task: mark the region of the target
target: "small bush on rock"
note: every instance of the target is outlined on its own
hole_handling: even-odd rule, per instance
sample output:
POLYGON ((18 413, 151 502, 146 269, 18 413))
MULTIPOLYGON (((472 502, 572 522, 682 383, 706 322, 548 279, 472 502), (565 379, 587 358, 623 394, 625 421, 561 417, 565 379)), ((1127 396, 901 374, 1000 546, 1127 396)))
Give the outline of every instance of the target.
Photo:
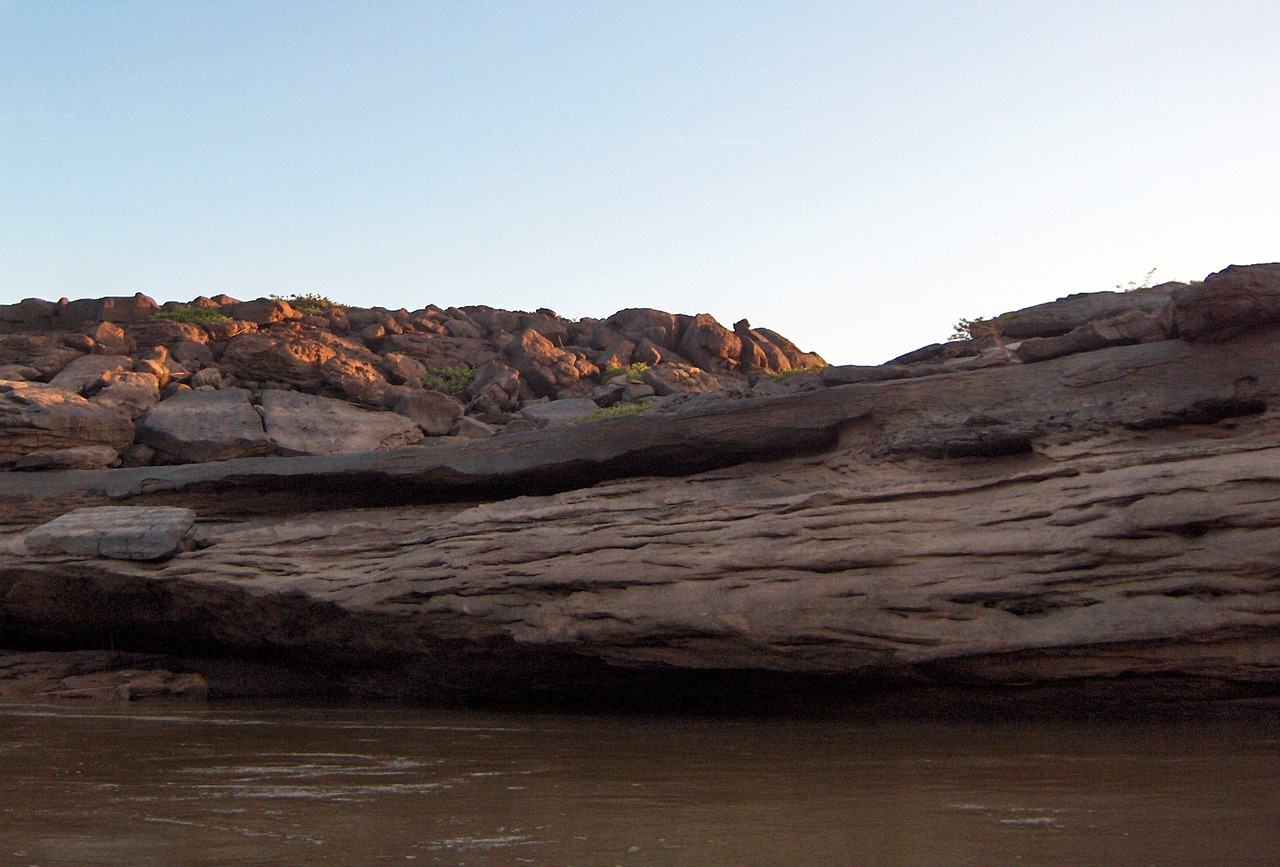
POLYGON ((817 365, 798 367, 786 371, 782 371, 770 374, 770 378, 776 381, 783 381, 799 375, 816 372, 821 370, 823 366, 817 365))
POLYGON ((292 309, 303 315, 313 315, 323 313, 333 308, 344 309, 342 305, 324 296, 312 293, 305 293, 288 296, 272 295, 273 299, 282 300, 289 304, 292 309))
POLYGON ((444 391, 451 394, 455 394, 465 391, 475 379, 476 370, 466 367, 443 367, 430 370, 421 377, 421 382, 424 388, 431 390, 444 391))
POLYGON ((611 407, 604 408, 574 422, 576 424, 589 423, 607 419, 642 414, 650 409, 649 404, 619 404, 611 407))
POLYGON ((230 317, 220 312, 217 308, 209 307, 191 307, 186 305, 156 312, 153 317, 192 325, 230 321, 230 317))
POLYGON ((624 375, 629 382, 639 382, 644 371, 648 370, 649 364, 642 362, 635 362, 622 367, 609 366, 605 368, 601 374, 601 380, 605 382, 619 375, 624 375))

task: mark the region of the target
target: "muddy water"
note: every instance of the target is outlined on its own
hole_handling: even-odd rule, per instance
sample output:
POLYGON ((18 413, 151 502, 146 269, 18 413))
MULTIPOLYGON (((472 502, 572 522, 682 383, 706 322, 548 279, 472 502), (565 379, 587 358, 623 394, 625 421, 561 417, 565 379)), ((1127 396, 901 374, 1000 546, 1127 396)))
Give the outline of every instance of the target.
POLYGON ((613 718, 442 712, 407 709, 272 708, 222 705, 194 710, 12 705, 0 707, 0 864, 69 865, 177 864, 726 865, 1267 864, 1280 862, 1280 728, 1267 720, 1245 724, 928 724, 613 718))

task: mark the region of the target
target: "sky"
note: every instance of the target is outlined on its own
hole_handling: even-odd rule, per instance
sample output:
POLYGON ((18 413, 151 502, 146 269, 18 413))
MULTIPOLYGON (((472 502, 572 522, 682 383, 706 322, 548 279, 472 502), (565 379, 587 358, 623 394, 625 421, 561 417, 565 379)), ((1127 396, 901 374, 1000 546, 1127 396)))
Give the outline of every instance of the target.
POLYGON ((575 2, 20 2, 0 0, 0 302, 144 293, 162 302, 223 293, 242 299, 313 292, 353 305, 415 308, 474 304, 602 318, 624 307, 650 307, 772 328, 833 363, 875 364, 948 336, 959 318, 987 317, 1065 295, 1157 281, 1199 279, 1230 264, 1280 261, 1280 5, 1273 0, 924 2, 579 1, 575 2))

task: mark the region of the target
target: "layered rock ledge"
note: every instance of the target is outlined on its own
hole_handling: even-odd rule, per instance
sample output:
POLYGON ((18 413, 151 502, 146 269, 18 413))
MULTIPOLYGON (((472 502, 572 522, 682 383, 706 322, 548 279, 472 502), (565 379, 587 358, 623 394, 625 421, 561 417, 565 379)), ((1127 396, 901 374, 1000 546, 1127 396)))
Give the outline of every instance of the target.
POLYGON ((713 393, 645 413, 565 427, 355 454, 300 457, 263 456, 178 466, 0 474, 0 645, 22 651, 111 651, 145 655, 171 678, 199 672, 212 696, 246 690, 245 666, 264 672, 248 691, 301 690, 428 700, 661 704, 679 697, 724 696, 747 704, 782 695, 860 702, 945 688, 1015 703, 1034 697, 1118 704, 1231 704, 1280 694, 1280 265, 1230 268, 1198 284, 1065 299, 1061 308, 1010 313, 985 338, 931 347, 879 368, 828 368, 786 394, 713 393), (60 553, 28 544, 33 529, 77 508, 108 506, 191 508, 198 516, 182 550, 161 561, 60 553))

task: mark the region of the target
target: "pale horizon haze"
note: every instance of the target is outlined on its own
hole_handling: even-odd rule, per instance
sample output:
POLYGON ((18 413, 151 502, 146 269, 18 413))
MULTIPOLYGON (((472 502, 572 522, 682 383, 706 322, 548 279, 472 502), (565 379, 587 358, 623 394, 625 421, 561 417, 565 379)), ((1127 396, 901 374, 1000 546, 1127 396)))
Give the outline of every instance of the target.
POLYGON ((747 2, 28 2, 0 0, 0 302, 144 293, 162 302, 223 293, 243 299, 314 292, 357 306, 550 308, 567 317, 604 317, 624 307, 650 307, 772 328, 834 363, 874 364, 949 335, 958 318, 990 316, 1065 295, 1145 282, 1199 279, 1230 264, 1280 261, 1280 2, 747 2))

